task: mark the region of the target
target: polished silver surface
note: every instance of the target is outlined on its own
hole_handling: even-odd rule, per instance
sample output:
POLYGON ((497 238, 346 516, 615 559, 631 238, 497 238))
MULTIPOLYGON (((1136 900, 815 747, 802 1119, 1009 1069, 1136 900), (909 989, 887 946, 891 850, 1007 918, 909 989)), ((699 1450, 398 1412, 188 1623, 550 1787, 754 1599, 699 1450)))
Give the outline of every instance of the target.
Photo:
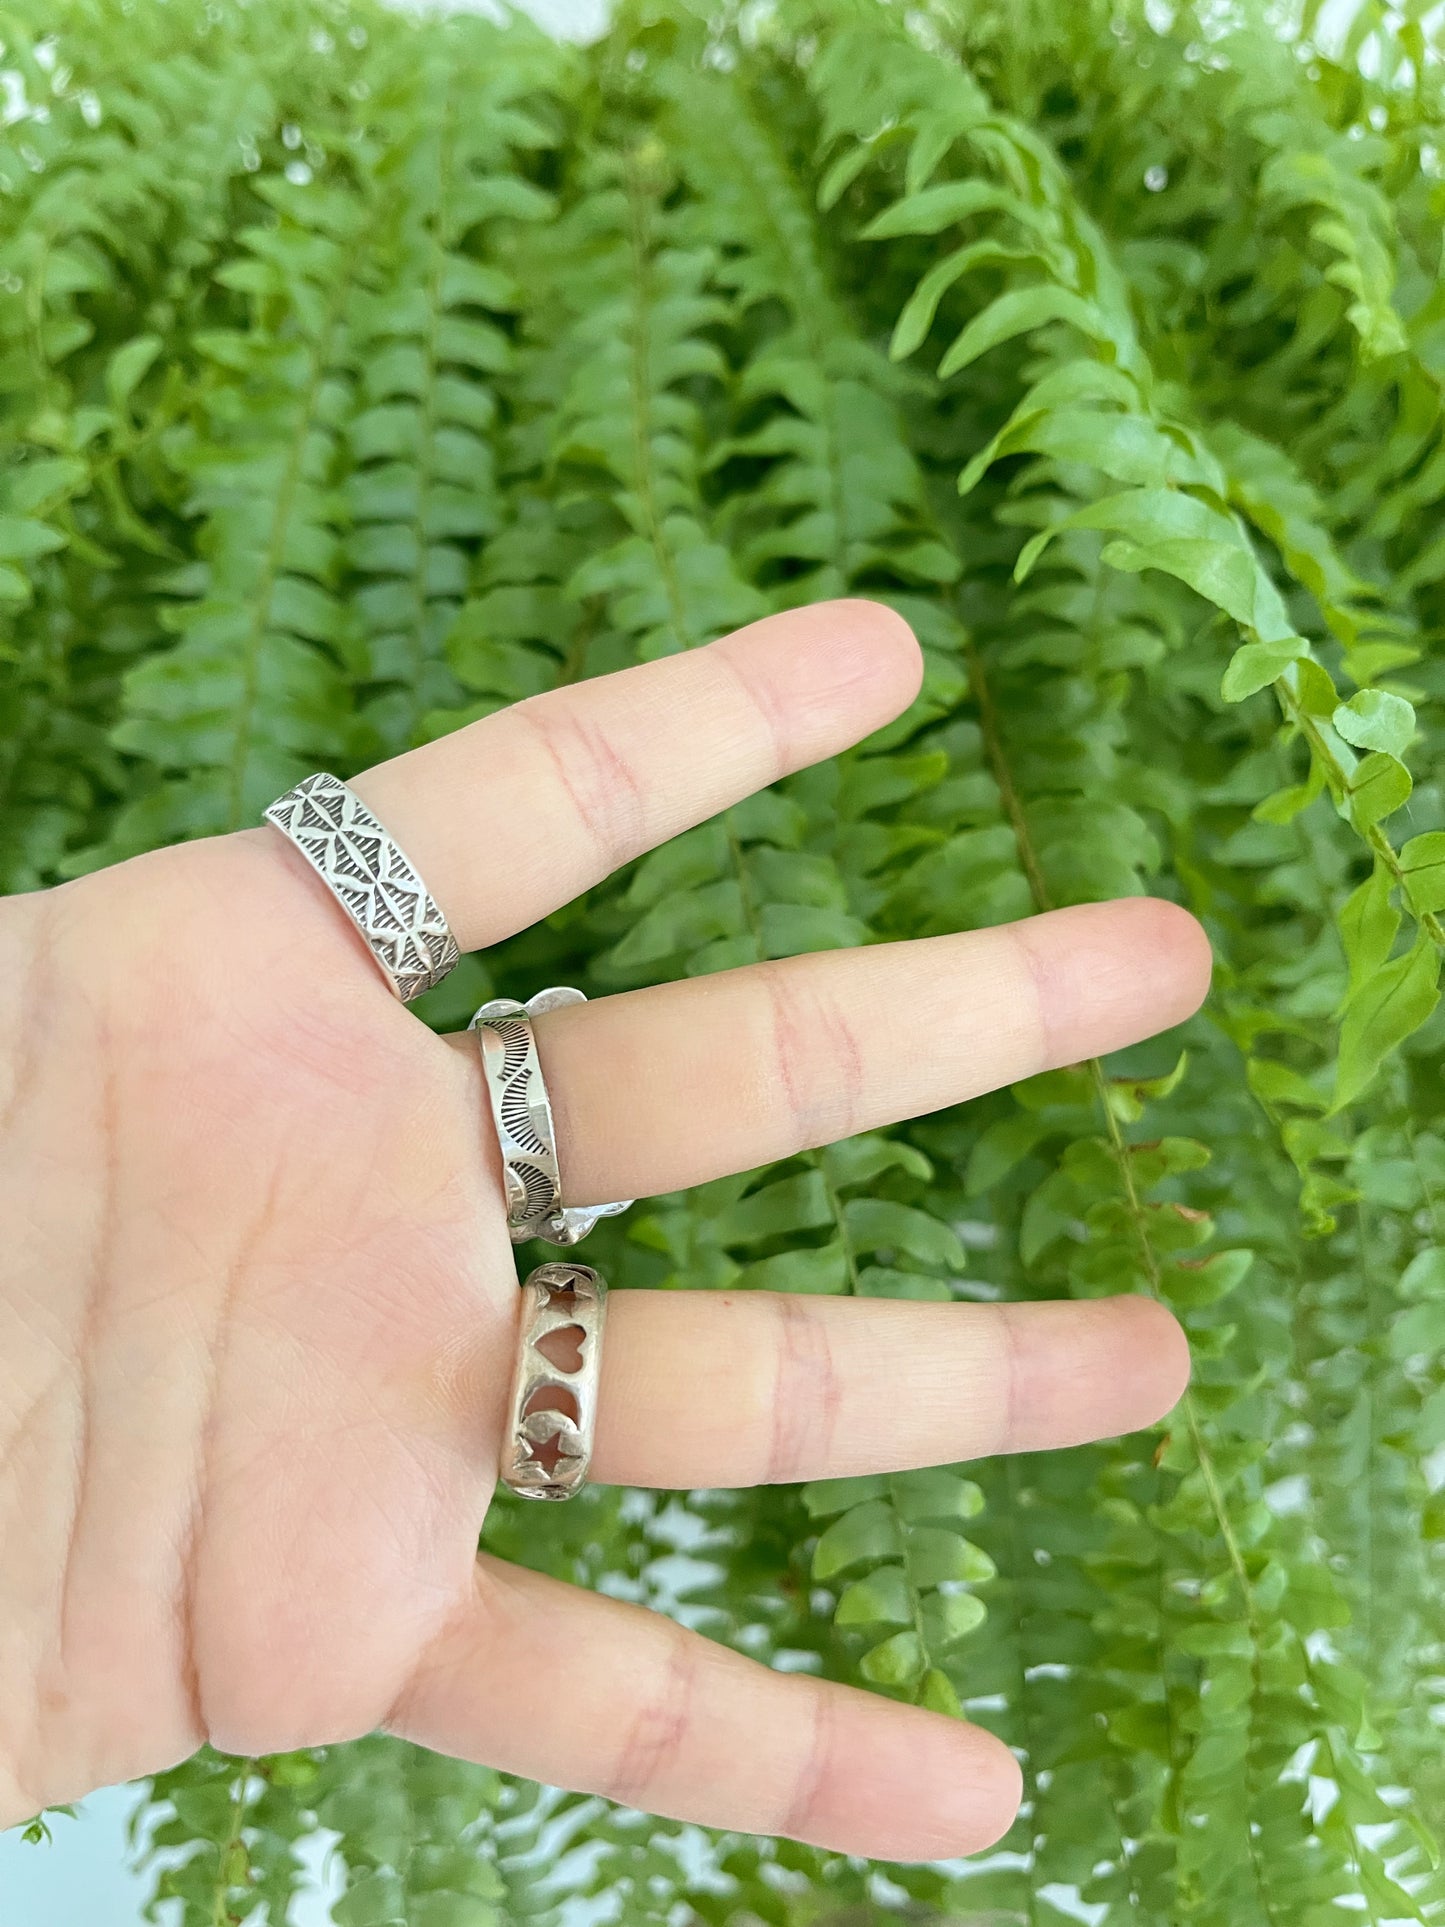
POLYGON ((514 1244, 536 1238, 562 1246, 572 1246, 591 1231, 600 1218, 615 1216, 629 1208, 631 1200, 600 1206, 564 1206, 552 1112, 530 1019, 548 1010, 586 1002, 585 994, 574 988, 558 987, 542 990, 524 1004, 512 999, 496 999, 479 1008, 469 1026, 477 1034, 485 1077, 503 1159, 509 1229, 514 1244))
POLYGON ((439 984, 459 961, 459 950, 443 914, 410 860, 357 795, 334 775, 318 773, 308 777, 269 806, 264 817, 300 850, 355 924, 396 997, 407 1003, 439 984))
POLYGON ((565 1501, 584 1485, 593 1447, 606 1295, 606 1284, 595 1270, 573 1262, 555 1261, 535 1269, 522 1284, 518 1345, 500 1473, 501 1481, 519 1497, 565 1501))

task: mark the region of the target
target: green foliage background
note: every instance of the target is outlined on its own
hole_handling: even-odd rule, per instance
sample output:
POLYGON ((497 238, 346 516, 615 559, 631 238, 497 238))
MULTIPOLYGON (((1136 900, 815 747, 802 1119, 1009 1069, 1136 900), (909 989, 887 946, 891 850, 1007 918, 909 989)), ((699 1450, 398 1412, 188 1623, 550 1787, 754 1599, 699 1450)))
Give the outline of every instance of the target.
POLYGON ((597 1238, 616 1282, 974 1298, 1154 1291, 1189 1323, 1196 1384, 1164 1434, 951 1472, 675 1500, 603 1489, 554 1514, 495 1506, 485 1536, 500 1552, 673 1610, 745 1650, 986 1721, 1021 1752, 1028 1797, 1005 1852, 970 1866, 891 1868, 644 1819, 377 1741, 271 1762, 202 1758, 155 1781, 144 1827, 188 1927, 287 1915, 300 1838, 333 1829, 347 1873, 341 1927, 486 1927, 553 1920, 579 1895, 626 1923, 914 1920, 1266 1927, 1445 1919, 1430 1825, 1444 1818, 1445 1087, 1440 1076, 1445 313, 1441 69, 1420 4, 1279 8, 1156 0, 766 0, 740 9, 633 0, 596 49, 563 49, 524 24, 407 22, 359 0, 0 0, 0 394, 0 887, 24 891, 160 842, 254 822, 266 800, 313 766, 349 770, 541 688, 698 643, 769 608, 856 590, 894 603, 926 643, 929 680, 913 712, 862 748, 684 836, 436 992, 434 1021, 460 1022, 486 987, 583 980, 593 992, 824 946, 955 929, 1145 887, 1189 903, 1216 943, 1217 990, 1187 1044, 1057 1073, 952 1114, 642 1207, 597 1238))

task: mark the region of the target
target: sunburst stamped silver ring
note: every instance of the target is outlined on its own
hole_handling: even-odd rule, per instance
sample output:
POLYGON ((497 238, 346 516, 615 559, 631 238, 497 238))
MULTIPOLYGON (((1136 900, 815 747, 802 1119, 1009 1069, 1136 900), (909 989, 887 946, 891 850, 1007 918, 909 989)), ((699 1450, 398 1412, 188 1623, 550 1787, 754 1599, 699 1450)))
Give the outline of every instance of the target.
POLYGON ((534 1238, 562 1246, 574 1245, 591 1231, 599 1219, 617 1215, 629 1208, 630 1200, 599 1206, 565 1206, 563 1202, 553 1117, 531 1021, 546 1011, 586 1002, 585 993, 569 986, 543 989, 525 1003, 503 997, 484 1004, 474 1015, 470 1027, 478 1037, 485 1079, 502 1154, 510 1236, 516 1245, 534 1238))
POLYGON ((413 864, 377 818, 345 783, 326 772, 311 775, 268 806, 264 819, 289 839, 320 877, 359 931, 394 994, 405 1003, 440 984, 459 960, 459 949, 444 915, 413 864))

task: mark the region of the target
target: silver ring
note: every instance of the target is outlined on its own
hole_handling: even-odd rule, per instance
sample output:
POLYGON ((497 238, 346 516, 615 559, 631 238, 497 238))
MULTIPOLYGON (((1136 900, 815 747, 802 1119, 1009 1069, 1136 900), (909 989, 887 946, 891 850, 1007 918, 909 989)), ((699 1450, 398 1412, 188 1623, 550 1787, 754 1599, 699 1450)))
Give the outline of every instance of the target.
POLYGON ((459 949, 443 914, 413 864, 359 797, 334 775, 319 773, 309 776, 270 805, 264 819, 284 834, 309 862, 356 926, 394 993, 403 1003, 412 1001, 441 982, 459 961, 459 949))
POLYGON ((615 1216, 629 1208, 631 1200, 600 1206, 563 1206, 553 1117, 530 1019, 547 1011, 586 1002, 585 994, 576 988, 558 987, 540 991, 525 1004, 506 998, 491 1001, 477 1010, 469 1026, 478 1036, 484 1074, 503 1159, 510 1236, 515 1245, 536 1238, 562 1246, 572 1246, 591 1231, 600 1218, 615 1216))
POLYGON ((518 1351, 512 1384, 507 1438, 499 1477, 509 1490, 523 1498, 566 1500, 584 1485, 593 1449, 602 1337, 606 1305, 606 1285, 595 1269, 569 1262, 552 1262, 535 1269, 522 1284, 518 1351))

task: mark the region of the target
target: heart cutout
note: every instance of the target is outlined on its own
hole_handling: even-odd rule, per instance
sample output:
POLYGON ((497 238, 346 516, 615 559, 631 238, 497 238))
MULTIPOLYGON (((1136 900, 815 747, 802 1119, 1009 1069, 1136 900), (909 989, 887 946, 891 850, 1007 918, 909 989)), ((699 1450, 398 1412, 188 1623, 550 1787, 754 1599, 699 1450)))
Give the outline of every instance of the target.
POLYGON ((545 1333, 534 1341, 537 1349, 557 1371, 570 1374, 580 1371, 582 1364, 582 1346, 586 1336, 585 1329, 579 1324, 570 1324, 545 1333))

